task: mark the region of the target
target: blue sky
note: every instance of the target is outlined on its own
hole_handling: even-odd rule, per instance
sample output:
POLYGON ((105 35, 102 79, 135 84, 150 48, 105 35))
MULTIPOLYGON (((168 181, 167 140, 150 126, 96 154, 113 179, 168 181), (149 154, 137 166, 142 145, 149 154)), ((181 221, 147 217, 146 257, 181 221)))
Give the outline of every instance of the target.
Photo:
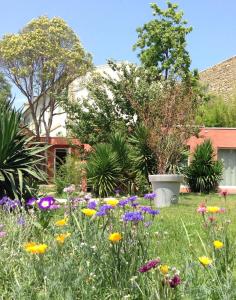
MULTIPOLYGON (((33 18, 43 15, 47 15, 48 17, 59 16, 63 18, 73 29, 79 36, 84 46, 93 55, 94 65, 104 64, 109 57, 118 60, 127 60, 131 62, 138 62, 136 53, 132 51, 132 46, 137 39, 136 28, 140 26, 152 18, 151 10, 148 3, 156 1, 140 0, 27 0, 0 0, 1 7, 0 14, 0 36, 6 33, 15 33, 33 18)), ((192 61, 192 68, 196 68, 202 70, 230 57, 236 55, 236 20, 235 16, 236 8, 236 0, 179 0, 174 2, 178 3, 180 7, 185 13, 185 18, 193 28, 193 32, 188 36, 188 49, 191 55, 192 61)), ((16 97, 16 106, 22 104, 23 98, 21 94, 15 89, 12 90, 16 97)), ((165 0, 158 0, 157 3, 165 8, 165 0)))

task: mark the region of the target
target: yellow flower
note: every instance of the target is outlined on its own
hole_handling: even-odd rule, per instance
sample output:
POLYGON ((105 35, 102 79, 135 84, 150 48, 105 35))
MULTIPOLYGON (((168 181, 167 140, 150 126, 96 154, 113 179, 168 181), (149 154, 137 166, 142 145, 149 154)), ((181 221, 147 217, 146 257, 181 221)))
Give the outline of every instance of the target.
POLYGON ((56 241, 61 244, 64 244, 66 238, 67 238, 72 234, 70 233, 63 233, 65 234, 60 234, 55 237, 56 241))
POLYGON ((45 250, 49 247, 45 244, 37 244, 33 242, 29 242, 24 245, 26 251, 33 254, 43 254, 47 251, 45 250))
POLYGON ((104 201, 109 205, 113 206, 113 207, 117 205, 119 202, 117 199, 108 199, 104 201))
POLYGON ((204 266, 210 266, 208 265, 212 264, 212 259, 209 258, 205 256, 201 256, 203 257, 199 257, 199 259, 200 263, 204 266))
POLYGON ((223 242, 219 241, 220 240, 215 240, 213 243, 213 244, 215 248, 216 249, 220 249, 224 246, 223 242))
POLYGON ((169 270, 169 266, 167 265, 160 265, 159 269, 161 273, 165 275, 166 274, 167 274, 169 270))
POLYGON ((55 225, 59 227, 64 226, 68 224, 68 218, 64 218, 64 219, 59 220, 55 222, 55 225))
POLYGON ((119 233, 118 232, 110 234, 108 239, 112 242, 115 243, 119 242, 122 238, 122 235, 119 233))
POLYGON ((85 208, 81 210, 82 212, 83 213, 87 216, 91 217, 96 214, 97 211, 93 209, 85 208))
POLYGON ((215 206, 211 206, 207 207, 207 212, 212 213, 216 213, 220 212, 220 208, 215 206))

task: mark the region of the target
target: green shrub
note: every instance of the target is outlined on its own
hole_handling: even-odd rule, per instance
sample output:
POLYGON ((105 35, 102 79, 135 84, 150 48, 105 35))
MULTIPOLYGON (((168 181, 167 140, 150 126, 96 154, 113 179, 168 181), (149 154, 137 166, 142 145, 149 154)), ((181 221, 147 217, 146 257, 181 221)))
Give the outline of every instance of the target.
POLYGON ((110 144, 98 144, 95 148, 88 161, 87 168, 88 186, 92 187, 92 188, 96 195, 103 196, 107 196, 114 193, 114 191, 117 187, 121 185, 122 181, 121 173, 122 169, 120 165, 119 157, 110 144))
POLYGON ((210 140, 205 140, 202 144, 197 146, 193 155, 190 165, 186 167, 185 172, 186 180, 192 192, 199 192, 208 193, 216 190, 219 182, 222 178, 223 166, 221 162, 216 160, 215 159, 214 151, 210 140))
POLYGON ((21 116, 19 112, 11 108, 11 103, 7 101, 5 105, 1 105, 0 112, 0 196, 6 195, 12 198, 20 198, 18 199, 26 198, 33 195, 37 186, 37 182, 41 182, 45 181, 45 173, 40 168, 41 163, 42 165, 43 158, 41 154, 46 148, 41 145, 40 143, 32 142, 32 138, 27 137, 21 125, 21 116))
POLYGON ((76 189, 80 188, 83 176, 84 169, 85 165, 84 164, 80 159, 80 158, 74 155, 68 155, 64 164, 62 164, 56 174, 55 181, 56 188, 56 192, 59 196, 63 193, 63 189, 67 186, 73 184, 78 188, 76 189))

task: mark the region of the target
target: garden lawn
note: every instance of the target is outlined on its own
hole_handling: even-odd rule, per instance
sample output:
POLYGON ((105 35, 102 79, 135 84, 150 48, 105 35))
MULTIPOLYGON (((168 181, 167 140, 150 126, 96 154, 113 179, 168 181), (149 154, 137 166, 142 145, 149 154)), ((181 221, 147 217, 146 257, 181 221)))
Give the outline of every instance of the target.
MULTIPOLYGON (((195 299, 206 300, 236 299, 235 288, 235 260, 236 196, 228 196, 225 202, 223 197, 216 194, 204 195, 185 194, 180 196, 179 204, 160 209, 160 214, 153 216, 147 213, 143 214, 144 221, 124 221, 124 212, 136 212, 141 208, 133 208, 130 203, 125 208, 115 206, 104 215, 95 218, 94 213, 101 210, 101 206, 97 205, 96 210, 83 210, 88 204, 84 202, 71 210, 71 206, 55 210, 49 210, 35 206, 34 212, 30 214, 17 209, 7 213, 3 208, 0 212, 1 221, 0 236, 1 250, 0 261, 0 291, 1 299, 55 299, 118 300, 122 299, 147 300, 195 299), (227 208, 225 213, 208 214, 206 218, 207 226, 204 224, 202 214, 196 211, 200 202, 206 202, 206 206, 217 206, 227 208), (150 260, 156 266, 143 273, 137 270, 150 260), (199 263, 200 256, 206 256, 212 261, 204 266, 199 263), (214 249, 213 240, 221 240, 224 244, 222 249, 214 249), (180 282, 176 281, 174 288, 170 286, 170 281, 173 276, 180 276, 180 282), (158 267, 161 264, 167 267, 168 274, 164 274, 158 267), (40 244, 33 247, 29 242, 40 244)), ((149 201, 142 199, 136 199, 143 205, 149 205, 149 201)))

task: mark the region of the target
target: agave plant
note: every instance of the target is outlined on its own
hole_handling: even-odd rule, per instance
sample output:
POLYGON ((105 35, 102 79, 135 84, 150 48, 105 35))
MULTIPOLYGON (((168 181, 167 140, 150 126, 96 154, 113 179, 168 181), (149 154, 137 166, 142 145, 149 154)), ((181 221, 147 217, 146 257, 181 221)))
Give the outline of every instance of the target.
POLYGON ((15 198, 22 199, 32 195, 33 194, 36 181, 41 182, 45 180, 45 174, 40 168, 43 158, 41 154, 45 149, 40 143, 33 142, 31 137, 25 136, 25 129, 21 125, 21 115, 7 103, 6 105, 2 105, 0 111, 0 196, 6 195, 14 199, 15 198))
POLYGON ((190 164, 185 170, 186 181, 190 187, 192 192, 201 192, 208 193, 212 191, 215 191, 217 187, 219 182, 222 178, 223 167, 221 162, 215 159, 214 151, 210 140, 205 140, 204 142, 196 147, 194 154, 190 164))
POLYGON ((113 194, 116 187, 119 186, 122 180, 121 175, 121 171, 122 169, 120 165, 118 156, 116 152, 115 152, 110 144, 98 144, 95 148, 88 161, 87 168, 88 186, 91 186, 94 192, 101 197, 106 196, 113 194))

